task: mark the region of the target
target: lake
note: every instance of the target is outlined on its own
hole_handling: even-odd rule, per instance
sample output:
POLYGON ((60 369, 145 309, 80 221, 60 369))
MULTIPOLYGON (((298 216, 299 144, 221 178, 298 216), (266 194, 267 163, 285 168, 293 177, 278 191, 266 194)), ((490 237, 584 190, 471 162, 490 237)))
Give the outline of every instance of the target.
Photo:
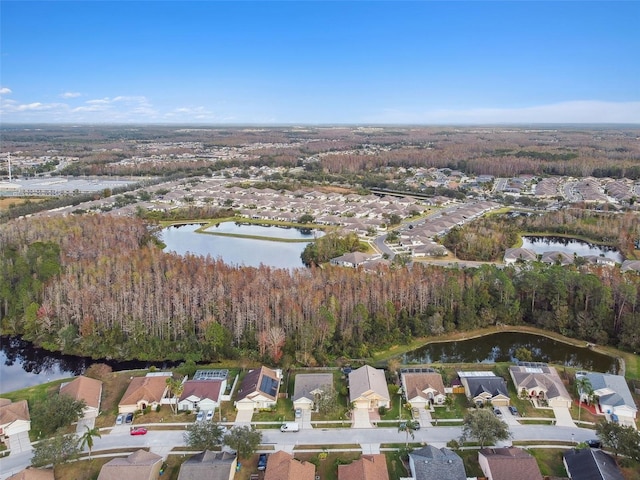
POLYGON ((431 343, 403 355, 402 362, 408 364, 428 364, 437 362, 448 363, 481 363, 516 362, 515 351, 522 346, 532 353, 532 361, 559 364, 592 371, 616 373, 617 369, 617 362, 614 358, 594 351, 588 348, 579 347, 561 342, 544 336, 518 332, 502 332, 466 340, 449 342, 431 343))
POLYGON ((571 255, 575 254, 582 257, 591 255, 600 256, 612 259, 619 263, 623 262, 624 258, 616 248, 607 246, 597 245, 582 241, 577 239, 553 236, 522 236, 523 243, 522 247, 532 250, 537 254, 541 254, 550 251, 559 251, 567 253, 571 255))
POLYGON ((222 236, 195 232, 202 226, 193 224, 167 227, 161 231, 160 239, 166 244, 165 251, 173 252, 181 255, 190 254, 205 256, 209 255, 214 258, 221 258, 226 264, 258 267, 261 264, 278 268, 292 268, 305 267, 300 257, 307 244, 324 233, 317 231, 300 231, 299 229, 249 224, 239 224, 232 222, 225 222, 216 227, 210 227, 206 230, 212 233, 235 234, 257 236, 275 239, 300 240, 295 242, 283 242, 268 240, 222 236))
POLYGON ((82 374, 91 365, 95 363, 104 363, 112 367, 114 371, 141 369, 147 369, 153 366, 160 368, 169 368, 177 364, 170 362, 156 362, 96 360, 88 357, 81 357, 53 352, 35 347, 30 343, 18 337, 1 336, 0 341, 0 394, 60 379, 73 377, 82 374))

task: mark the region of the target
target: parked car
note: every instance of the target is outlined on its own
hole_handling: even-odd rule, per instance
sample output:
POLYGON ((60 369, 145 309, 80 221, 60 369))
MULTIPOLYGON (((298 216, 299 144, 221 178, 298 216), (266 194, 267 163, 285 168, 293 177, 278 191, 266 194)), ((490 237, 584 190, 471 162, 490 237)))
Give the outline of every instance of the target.
MULTIPOLYGON (((419 430, 420 428, 420 423, 417 421, 410 421, 409 423, 413 430, 419 430)), ((399 427, 399 429, 404 429, 408 423, 403 421, 404 422, 400 422, 399 427)))
POLYGON ((130 431, 130 434, 135 436, 140 435, 144 435, 147 433, 147 429, 143 427, 132 427, 130 431))
POLYGON ((282 425, 281 424, 280 431, 283 432, 298 432, 300 428, 298 423, 294 422, 287 422, 282 425))
POLYGON ((499 408, 495 407, 494 407, 493 411, 495 415, 500 417, 501 415, 502 417, 502 412, 499 408))
POLYGON ((266 469, 267 463, 267 454, 263 454, 260 454, 258 462, 257 468, 259 471, 263 471, 266 469))
POLYGON ((510 412, 513 416, 519 416, 519 413, 516 407, 514 406, 509 406, 508 408, 510 412))
POLYGON ((121 425, 125 422, 124 421, 125 416, 123 414, 119 414, 116 419, 116 425, 121 425))
POLYGON ((205 416, 205 411, 202 410, 198 412, 196 418, 196 422, 200 422, 204 420, 205 416))
POLYGON ((213 417, 213 410, 208 410, 206 414, 206 421, 211 421, 213 417))
POLYGON ((132 423, 134 415, 132 414, 134 413, 127 413, 125 419, 125 423, 129 424, 132 423))
POLYGON ((295 418, 300 418, 302 416, 302 412, 301 408, 297 408, 296 410, 295 408, 295 418))
POLYGON ((590 439, 585 442, 590 448, 601 448, 601 441, 597 439, 590 439))

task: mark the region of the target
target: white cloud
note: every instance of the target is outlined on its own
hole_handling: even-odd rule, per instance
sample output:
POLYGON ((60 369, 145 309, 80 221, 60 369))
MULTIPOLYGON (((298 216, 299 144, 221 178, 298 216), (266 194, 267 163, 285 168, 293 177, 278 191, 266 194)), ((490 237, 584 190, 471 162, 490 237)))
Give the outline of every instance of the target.
POLYGON ((10 88, 4 87, 0 87, 0 95, 12 94, 12 90, 10 88))
POLYGON ((77 92, 66 92, 59 95, 62 98, 68 99, 73 98, 81 97, 82 95, 81 93, 77 92))
POLYGON ((560 103, 519 108, 487 108, 465 109, 445 109, 429 110, 421 112, 411 112, 396 110, 388 110, 381 114, 366 120, 367 122, 386 123, 463 124, 522 123, 640 123, 640 102, 569 101, 560 103))

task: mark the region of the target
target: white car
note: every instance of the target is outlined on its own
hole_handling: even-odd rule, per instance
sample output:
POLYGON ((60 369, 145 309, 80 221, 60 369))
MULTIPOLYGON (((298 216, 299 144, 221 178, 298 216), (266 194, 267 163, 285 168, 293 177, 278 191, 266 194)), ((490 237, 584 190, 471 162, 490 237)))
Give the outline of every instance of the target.
POLYGON ((213 410, 208 410, 206 414, 206 421, 211 421, 213 417, 213 410))
POLYGON ((205 414, 205 412, 203 411, 199 411, 197 414, 196 418, 196 422, 200 422, 204 420, 205 414))
POLYGON ((122 425, 124 422, 124 414, 119 414, 116 419, 116 425, 122 425))

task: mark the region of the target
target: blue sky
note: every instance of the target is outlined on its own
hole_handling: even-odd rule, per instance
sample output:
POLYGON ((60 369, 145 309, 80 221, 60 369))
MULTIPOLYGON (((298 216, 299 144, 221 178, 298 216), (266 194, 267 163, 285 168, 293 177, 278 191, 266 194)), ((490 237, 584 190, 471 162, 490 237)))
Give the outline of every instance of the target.
POLYGON ((495 123, 640 123, 640 1, 506 1, 392 1, 226 1, 33 1, 1 0, 0 5, 0 122, 94 123, 309 124, 472 124, 495 123))

